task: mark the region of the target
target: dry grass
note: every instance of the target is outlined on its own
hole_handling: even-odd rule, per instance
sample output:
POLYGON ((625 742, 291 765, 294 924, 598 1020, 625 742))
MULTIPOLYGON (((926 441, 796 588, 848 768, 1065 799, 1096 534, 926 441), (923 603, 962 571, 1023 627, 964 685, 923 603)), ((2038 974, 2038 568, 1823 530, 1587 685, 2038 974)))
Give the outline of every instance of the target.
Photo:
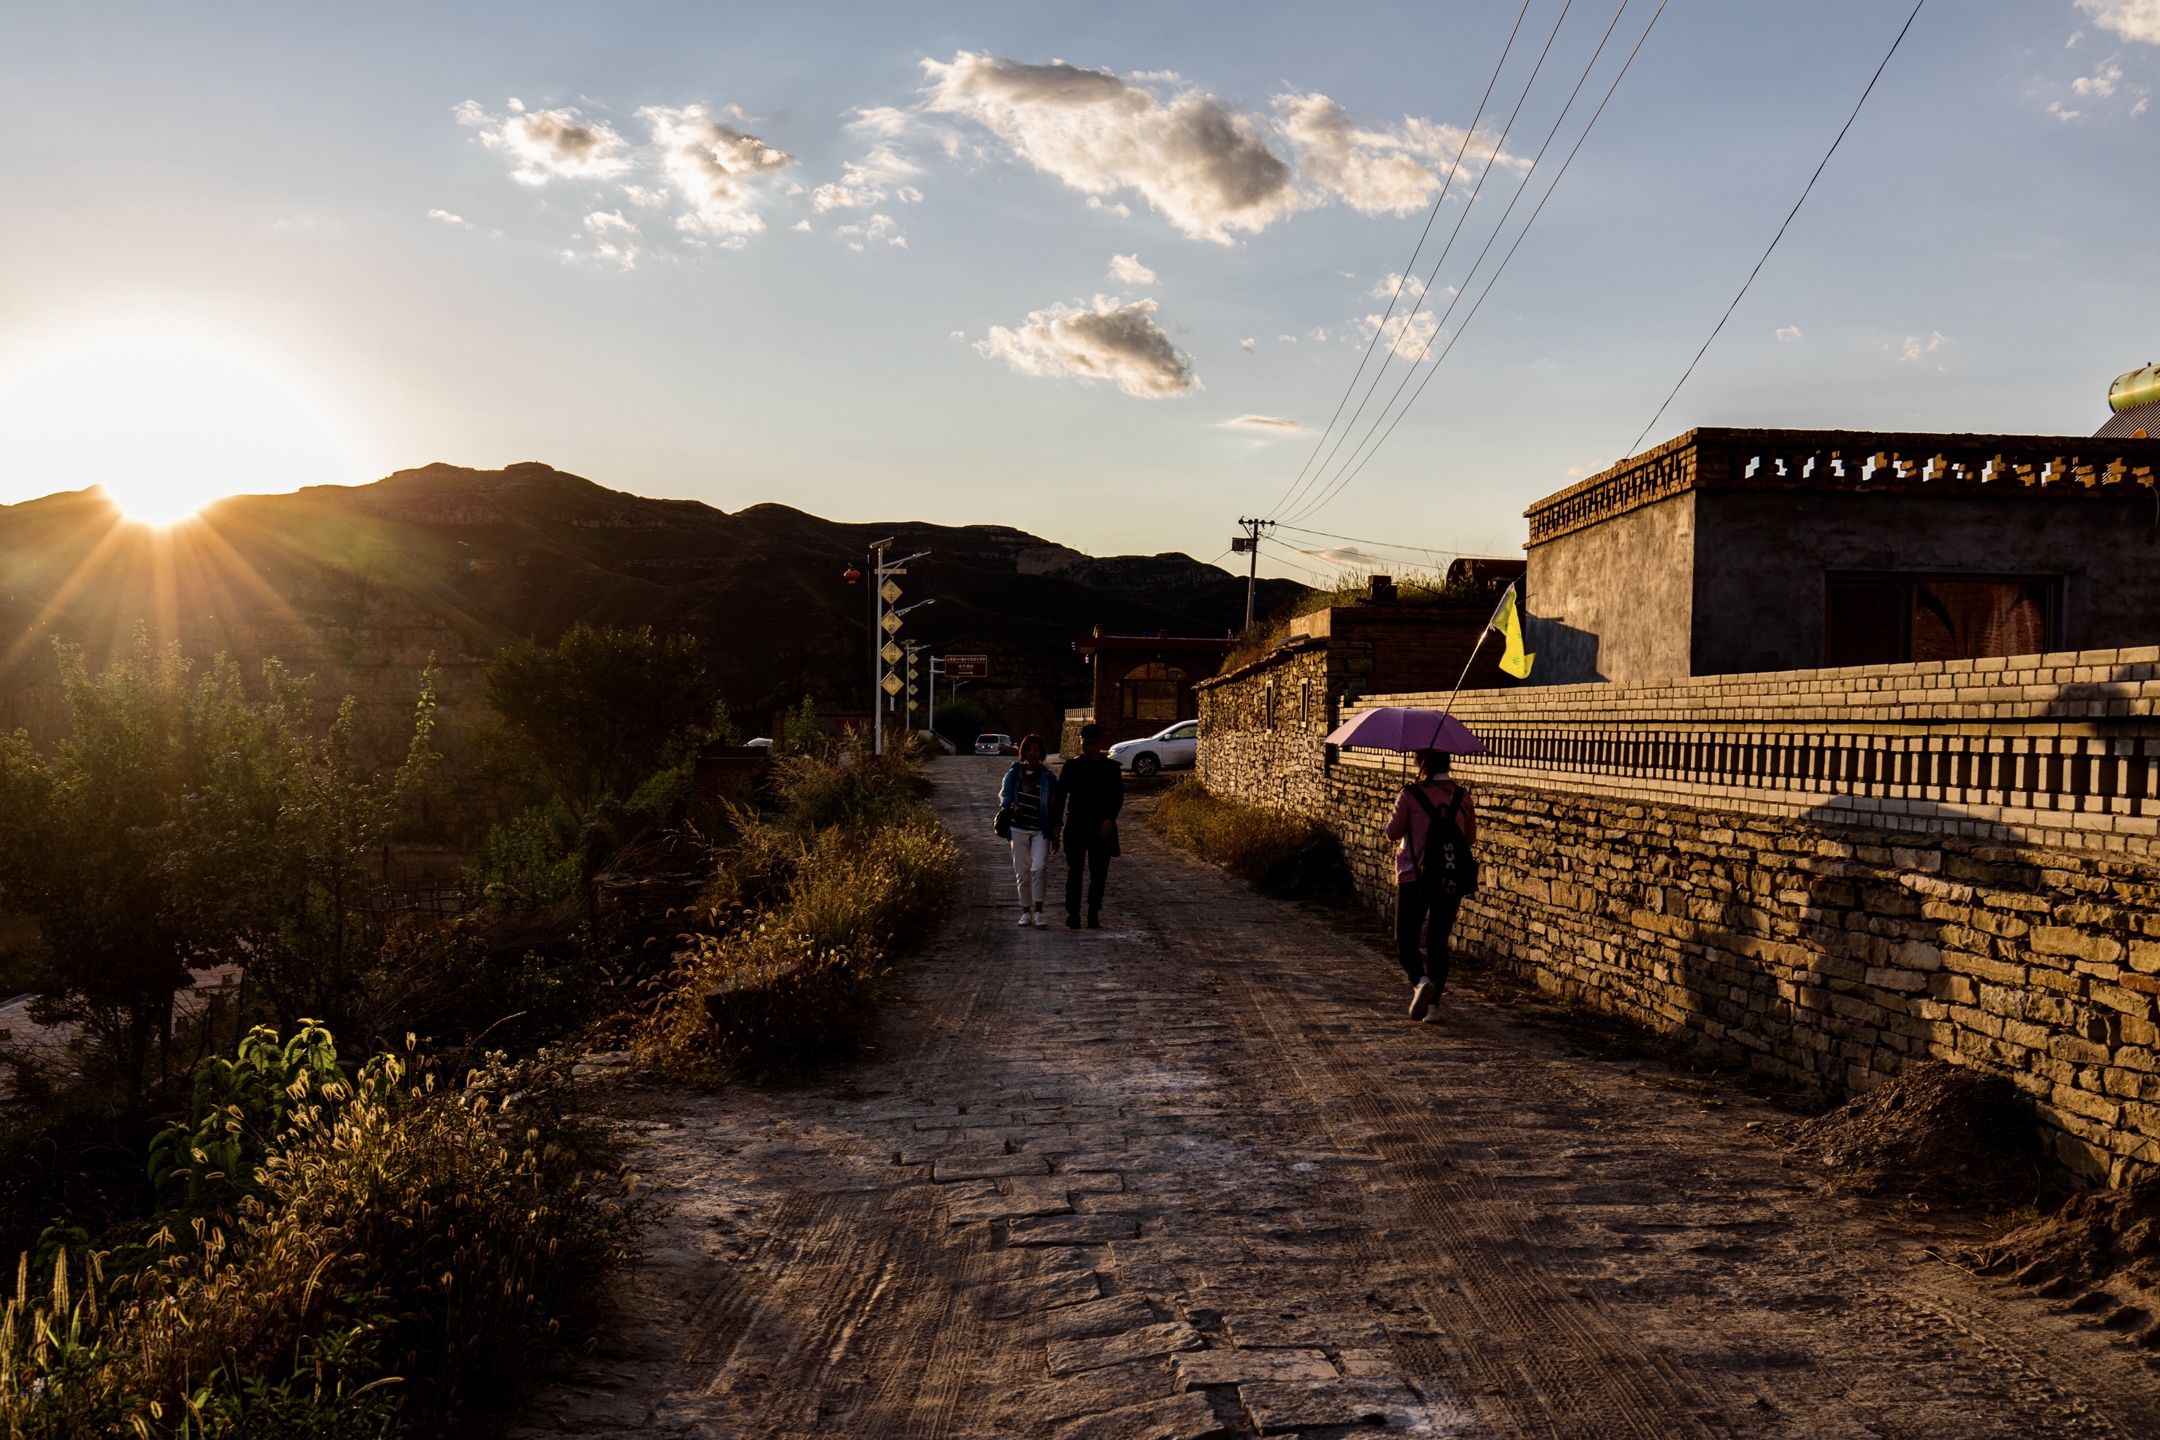
POLYGON ((1266 893, 1311 898, 1339 898, 1348 892, 1348 873, 1339 845, 1331 834, 1315 822, 1211 794, 1197 777, 1187 777, 1161 794, 1146 823, 1166 840, 1228 870, 1266 893))
POLYGON ((562 1067, 548 1058, 511 1066, 499 1057, 449 1086, 411 1056, 378 1055, 354 1082, 331 1082, 297 1110, 249 1189, 224 1223, 168 1221, 128 1252, 57 1254, 41 1264, 22 1256, 14 1295, 0 1315, 0 1433, 7 1436, 366 1437, 460 1432, 469 1417, 501 1406, 572 1338, 564 1332, 631 1241, 628 1183, 592 1167, 564 1118, 562 1067))
POLYGON ((918 938, 942 914, 959 870, 958 849, 921 799, 926 789, 914 764, 905 761, 833 762, 790 756, 777 780, 783 808, 776 818, 737 814, 735 839, 720 855, 699 909, 705 932, 685 936, 663 994, 638 1043, 648 1062, 681 1078, 709 1082, 743 1074, 782 1071, 854 1051, 867 1029, 896 950, 918 938))

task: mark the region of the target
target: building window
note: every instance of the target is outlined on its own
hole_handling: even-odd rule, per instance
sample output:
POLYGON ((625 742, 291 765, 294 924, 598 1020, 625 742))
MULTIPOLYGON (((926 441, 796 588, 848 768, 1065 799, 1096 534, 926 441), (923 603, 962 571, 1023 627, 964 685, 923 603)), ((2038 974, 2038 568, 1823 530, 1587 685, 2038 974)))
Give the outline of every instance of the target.
POLYGON ((1851 574, 1826 575, 1827 600, 1823 664, 1829 667, 2043 654, 2057 646, 2058 577, 2014 576, 1851 574))
POLYGON ((1265 728, 1274 729, 1276 721, 1276 682, 1270 679, 1264 691, 1264 705, 1263 724, 1265 728))
POLYGON ((1301 681, 1300 694, 1300 723, 1309 726, 1311 719, 1311 681, 1301 681))
POLYGON ((1180 695, 1187 678, 1185 672, 1178 668, 1156 662, 1139 666, 1128 672, 1120 683, 1120 717, 1128 720, 1172 722, 1179 719, 1180 695))

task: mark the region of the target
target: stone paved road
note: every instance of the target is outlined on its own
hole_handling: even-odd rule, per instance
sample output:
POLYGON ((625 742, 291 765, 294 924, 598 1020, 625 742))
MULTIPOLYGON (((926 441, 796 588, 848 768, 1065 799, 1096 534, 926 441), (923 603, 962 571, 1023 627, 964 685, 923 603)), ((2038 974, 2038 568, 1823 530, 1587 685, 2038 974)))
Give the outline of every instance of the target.
POLYGON ((897 1008, 877 1051, 835 1087, 679 1097, 646 1130, 637 1162, 673 1202, 606 1350, 534 1408, 526 1435, 758 1437, 1165 1437, 1406 1434, 1514 1437, 2003 1437, 2160 1435, 2160 1385, 2141 1352, 2023 1290, 1966 1275, 1793 1168, 1753 1123, 1779 1118, 1743 1096, 1704 1097, 1651 1064, 1592 1060, 1497 1010, 1462 1001, 1442 1027, 1409 1025, 1399 975, 1370 949, 1288 906, 1263 901, 1129 824, 1104 932, 1017 928, 1001 846, 987 835, 998 761, 940 761, 938 805, 968 850, 965 911, 936 948, 911 963, 912 1003, 897 1008))

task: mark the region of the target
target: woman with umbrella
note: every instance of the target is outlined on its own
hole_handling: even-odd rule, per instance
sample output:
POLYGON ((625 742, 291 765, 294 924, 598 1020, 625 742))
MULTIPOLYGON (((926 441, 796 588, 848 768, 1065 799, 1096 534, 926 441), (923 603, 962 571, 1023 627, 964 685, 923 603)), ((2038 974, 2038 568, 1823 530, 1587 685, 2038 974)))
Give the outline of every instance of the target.
POLYGON ((1400 792, 1383 832, 1395 845, 1397 886, 1396 933, 1398 958, 1414 990, 1408 1014, 1412 1020, 1427 1020, 1446 982, 1450 963, 1450 936, 1461 900, 1476 889, 1477 873, 1471 849, 1476 835, 1476 812, 1468 789, 1450 779, 1450 753, 1482 753, 1484 743, 1453 717, 1437 711, 1384 707, 1357 716, 1328 737, 1328 743, 1416 753, 1420 779, 1400 792))

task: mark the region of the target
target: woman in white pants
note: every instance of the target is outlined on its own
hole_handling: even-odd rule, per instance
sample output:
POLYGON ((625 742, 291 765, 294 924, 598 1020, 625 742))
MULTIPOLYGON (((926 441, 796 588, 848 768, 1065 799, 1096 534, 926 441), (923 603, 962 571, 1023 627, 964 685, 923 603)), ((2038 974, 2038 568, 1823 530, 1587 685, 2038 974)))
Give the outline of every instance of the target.
POLYGON ((1056 847, 1047 833, 1057 792, 1057 778, 1046 764, 1046 749, 1040 737, 1031 733, 1020 742, 1018 759, 1008 770, 1001 789, 999 819, 1009 829, 1015 881, 1021 911, 1019 925, 1041 926, 1049 856, 1056 847))

